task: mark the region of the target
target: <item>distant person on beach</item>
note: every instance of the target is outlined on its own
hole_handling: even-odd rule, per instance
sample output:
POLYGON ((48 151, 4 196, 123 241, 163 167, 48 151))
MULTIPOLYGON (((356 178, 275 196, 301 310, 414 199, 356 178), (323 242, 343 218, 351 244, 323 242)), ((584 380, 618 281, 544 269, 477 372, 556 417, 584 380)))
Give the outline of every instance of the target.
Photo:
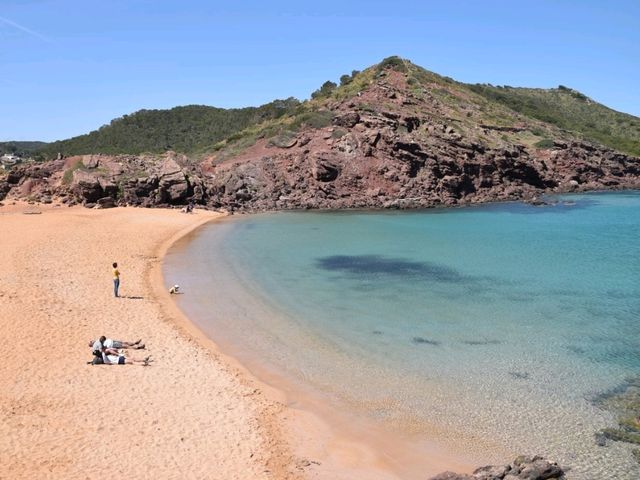
POLYGON ((180 288, 177 284, 170 288, 169 293, 172 294, 178 294, 180 288))
POLYGON ((139 365, 148 366, 151 359, 149 355, 143 359, 135 358, 127 358, 123 355, 120 355, 117 350, 110 348, 105 348, 102 354, 103 360, 104 365, 139 365))
POLYGON ((114 289, 114 293, 115 297, 119 297, 120 274, 120 273, 118 269, 118 265, 115 261, 112 265, 113 267, 113 275, 114 289))
POLYGON ((139 339, 135 342, 130 342, 118 340, 115 340, 102 336, 97 340, 90 340, 89 345, 93 351, 101 351, 105 348, 122 349, 145 349, 145 344, 141 343, 142 339, 139 339))

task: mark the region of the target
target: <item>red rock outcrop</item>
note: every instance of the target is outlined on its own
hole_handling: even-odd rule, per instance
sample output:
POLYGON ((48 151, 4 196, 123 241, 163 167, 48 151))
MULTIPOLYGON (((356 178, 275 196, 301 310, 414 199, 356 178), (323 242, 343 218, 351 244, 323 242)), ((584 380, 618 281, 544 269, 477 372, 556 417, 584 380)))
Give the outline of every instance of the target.
POLYGON ((388 70, 379 73, 373 82, 352 96, 341 100, 330 99, 313 107, 332 123, 318 129, 304 124, 295 131, 284 131, 271 138, 259 138, 253 146, 211 154, 200 161, 170 152, 162 156, 90 155, 16 167, 0 181, 0 195, 26 196, 37 201, 57 197, 67 203, 84 203, 91 206, 101 198, 112 197, 116 203, 143 206, 181 205, 189 202, 237 211, 313 208, 333 209, 356 208, 416 208, 521 199, 536 199, 541 193, 640 188, 640 160, 599 145, 580 140, 570 133, 508 111, 501 112, 503 121, 512 125, 489 125, 482 113, 483 106, 474 100, 471 93, 453 89, 447 93, 456 101, 444 102, 435 95, 442 83, 415 93, 403 72, 388 70), (541 128, 556 139, 552 147, 536 148, 532 142, 521 141, 526 133, 541 128))

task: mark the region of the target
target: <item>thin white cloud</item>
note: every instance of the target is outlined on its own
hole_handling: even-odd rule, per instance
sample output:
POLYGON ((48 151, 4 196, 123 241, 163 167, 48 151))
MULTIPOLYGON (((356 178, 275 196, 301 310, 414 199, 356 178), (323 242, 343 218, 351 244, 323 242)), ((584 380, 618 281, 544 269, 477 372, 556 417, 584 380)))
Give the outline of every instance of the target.
POLYGON ((0 78, 0 83, 10 86, 12 86, 12 87, 20 85, 19 83, 13 81, 6 78, 0 78))
POLYGON ((26 33, 36 37, 46 42, 51 43, 51 40, 45 36, 37 32, 15 22, 6 18, 0 16, 0 22, 2 22, 13 27, 26 33))

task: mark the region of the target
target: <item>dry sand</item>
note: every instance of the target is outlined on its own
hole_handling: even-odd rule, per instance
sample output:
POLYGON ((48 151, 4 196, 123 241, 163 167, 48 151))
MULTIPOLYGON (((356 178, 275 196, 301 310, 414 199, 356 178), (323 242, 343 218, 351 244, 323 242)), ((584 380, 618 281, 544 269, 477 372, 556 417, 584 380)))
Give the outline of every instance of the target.
MULTIPOLYGON (((357 478, 387 480, 405 477, 393 463, 406 463, 403 454, 391 459, 373 445, 385 441, 385 432, 368 431, 350 435, 345 425, 330 425, 308 410, 300 410, 285 394, 258 381, 235 360, 222 354, 177 308, 162 279, 161 261, 168 248, 178 239, 221 214, 197 210, 192 216, 173 210, 121 208, 104 210, 16 204, 0 207, 0 326, 3 346, 0 361, 0 479, 96 479, 114 475, 140 479, 320 479, 347 480, 357 478), (151 354, 156 361, 150 366, 90 366, 89 339, 102 335, 130 342, 142 337, 148 349, 128 352, 136 358, 151 354), (119 262, 122 298, 113 298, 111 262, 119 262)), ((417 462, 422 478, 446 469, 466 470, 470 467, 436 451, 417 462)))
MULTIPOLYGON (((0 362, 0 479, 65 478, 94 479, 115 476, 131 478, 193 478, 234 479, 295 478, 288 470, 293 461, 279 435, 277 424, 278 403, 265 398, 237 368, 196 341, 166 315, 169 298, 159 298, 152 280, 159 270, 160 255, 172 240, 218 215, 198 210, 194 215, 182 215, 176 210, 155 210, 124 208, 101 210, 74 208, 35 207, 20 204, 0 207, 0 328, 3 336, 0 362), (134 340, 142 337, 155 361, 151 366, 87 366, 92 357, 87 341, 102 334, 115 339, 134 340), (118 260, 121 273, 121 298, 114 298, 110 264, 118 260), (38 211, 42 214, 24 215, 25 211, 38 211)), ((131 354, 141 356, 144 349, 131 354)))

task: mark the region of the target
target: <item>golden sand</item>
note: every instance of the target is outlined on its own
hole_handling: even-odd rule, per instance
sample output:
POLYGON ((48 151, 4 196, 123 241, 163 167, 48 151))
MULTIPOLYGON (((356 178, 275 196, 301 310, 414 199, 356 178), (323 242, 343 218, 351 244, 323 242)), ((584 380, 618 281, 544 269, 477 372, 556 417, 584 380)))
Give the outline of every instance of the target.
POLYGON ((186 216, 177 210, 53 208, 19 204, 0 207, 0 328, 3 348, 0 357, 0 479, 63 478, 102 478, 116 475, 131 478, 205 478, 230 479, 293 478, 287 471, 291 460, 274 424, 279 404, 264 398, 237 368, 184 333, 165 313, 171 300, 152 293, 154 270, 156 279, 161 252, 171 240, 220 215, 202 211, 186 216), (131 353, 137 356, 151 354, 156 361, 150 366, 92 366, 88 340, 101 335, 130 341, 142 338, 148 349, 131 353), (111 262, 118 261, 121 274, 120 298, 113 298, 111 262))
MULTIPOLYGON (((199 210, 188 216, 176 210, 124 208, 96 210, 15 203, 0 207, 0 329, 3 347, 0 356, 0 479, 99 479, 116 475, 139 479, 354 479, 387 480, 415 476, 402 474, 396 464, 415 463, 400 454, 390 459, 388 445, 380 449, 374 445, 385 441, 385 432, 367 431, 355 433, 343 423, 330 424, 309 411, 296 408, 297 401, 255 379, 240 363, 225 355, 178 310, 162 277, 161 261, 168 248, 180 237, 223 215, 199 210), (92 357, 88 341, 101 335, 130 342, 142 337, 147 349, 127 352, 136 357, 153 356, 152 366, 87 366, 92 357), (111 265, 116 260, 121 274, 120 298, 114 298, 111 265)), ((446 469, 470 468, 452 457, 435 452, 420 460, 419 479, 446 469)))

